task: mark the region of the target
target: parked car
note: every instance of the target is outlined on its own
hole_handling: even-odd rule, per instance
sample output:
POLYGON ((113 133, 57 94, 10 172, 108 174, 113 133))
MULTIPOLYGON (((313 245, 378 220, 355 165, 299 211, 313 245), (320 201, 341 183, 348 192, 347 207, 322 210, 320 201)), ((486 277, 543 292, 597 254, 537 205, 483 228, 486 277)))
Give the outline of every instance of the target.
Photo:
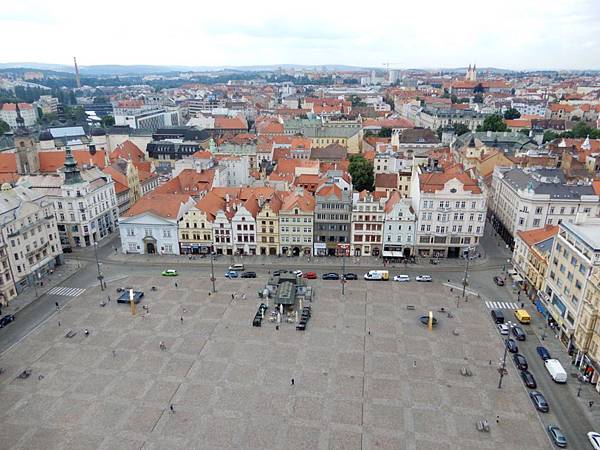
POLYGON ((343 275, 343 279, 348 280, 356 280, 358 279, 357 274, 353 273, 347 273, 343 275))
POLYGON ((492 309, 490 313, 493 319, 496 324, 501 324, 505 322, 505 319, 503 313, 500 309, 492 309))
POLYGON ((14 315, 10 314, 7 314, 0 318, 0 328, 2 328, 6 326, 15 320, 15 319, 14 315))
POLYGON ((225 273, 225 277, 230 279, 234 278, 238 278, 238 272, 230 270, 225 273))
POLYGON ((548 425, 547 430, 552 440, 557 447, 563 448, 567 446, 567 442, 566 438, 558 426, 554 425, 548 425))
POLYGON ((509 352, 514 353, 518 353, 518 346, 515 340, 511 338, 508 338, 506 341, 506 346, 509 352))
POLYGON ((303 278, 308 279, 316 279, 318 278, 316 272, 306 272, 303 274, 303 278))
POLYGON ((537 386, 535 379, 532 373, 527 370, 525 370, 520 372, 520 375, 524 383, 527 387, 531 389, 535 389, 537 386))
POLYGON ((549 406, 545 398, 541 392, 537 391, 534 390, 529 393, 529 395, 537 410, 541 412, 545 412, 545 413, 549 412, 549 406))
POLYGON ((256 278, 256 272, 252 271, 246 271, 248 272, 244 272, 241 274, 241 278, 256 278))
POLYGON ((245 270, 245 268, 244 264, 240 263, 237 263, 230 265, 228 269, 230 271, 240 271, 240 272, 245 270))
POLYGON ((500 286, 504 286, 504 281, 501 277, 497 276, 494 276, 493 279, 496 285, 500 286))
POLYGON ((178 276, 178 272, 176 270, 172 269, 167 269, 169 270, 165 270, 162 272, 162 276, 178 276))
POLYGON ((325 280, 339 280, 340 278, 339 274, 335 273, 326 273, 322 275, 322 279, 325 280))
POLYGON ((429 275, 419 275, 415 277, 415 280, 418 282, 432 282, 432 277, 429 275))
POLYGON ((539 356, 545 361, 552 358, 549 352, 546 348, 542 346, 539 346, 535 348, 539 356))
POLYGON ((509 334, 509 329, 508 325, 504 324, 498 324, 497 327, 500 333, 500 334, 504 336, 509 334))
POLYGON ((593 431, 587 433, 588 440, 589 440, 594 450, 600 450, 600 433, 594 432, 593 431))
POLYGON ((297 276, 295 277, 302 277, 303 273, 301 270, 296 270, 292 272, 297 276))
POLYGON ((512 332, 516 339, 520 341, 525 341, 526 339, 526 335, 522 328, 518 326, 513 326, 512 328, 512 332))
POLYGON ((393 281, 402 282, 408 282, 410 281, 410 277, 407 275, 397 275, 393 277, 393 281))
POLYGON ((518 353, 517 353, 513 355, 513 360, 518 369, 523 371, 528 369, 528 365, 527 360, 524 356, 518 353))

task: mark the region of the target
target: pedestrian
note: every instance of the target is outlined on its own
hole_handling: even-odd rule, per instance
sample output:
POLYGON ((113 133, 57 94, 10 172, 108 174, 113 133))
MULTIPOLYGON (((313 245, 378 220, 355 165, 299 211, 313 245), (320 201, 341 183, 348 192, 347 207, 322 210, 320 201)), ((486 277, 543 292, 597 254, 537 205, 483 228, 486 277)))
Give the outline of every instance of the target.
POLYGON ((232 302, 235 298, 235 295, 233 293, 231 294, 232 302))
POLYGON ((184 319, 183 319, 182 315, 180 319, 180 320, 183 325, 183 323, 184 319))
POLYGON ((59 303, 57 302, 55 302, 56 309, 58 312, 59 308, 59 303))
POLYGON ((416 368, 416 365, 417 363, 415 359, 413 362, 413 367, 416 368))
POLYGON ((107 296, 108 302, 112 301, 111 300, 110 295, 107 296))
POLYGON ((589 409, 592 409, 594 402, 595 401, 589 401, 588 406, 589 404, 589 409))
POLYGON ((492 363, 492 360, 489 360, 489 365, 493 364, 492 363))
POLYGON ((61 326, 61 322, 59 320, 58 322, 58 326, 60 327, 61 326))
POLYGON ((87 328, 83 330, 85 331, 84 332, 85 336, 89 336, 89 332, 87 328))
POLYGON ((295 381, 293 377, 291 380, 291 384, 292 386, 295 385, 295 381))
POLYGON ((178 284, 179 283, 175 282, 175 288, 178 288, 178 284))
POLYGON ((524 302, 521 302, 521 307, 523 310, 524 306, 524 302))
POLYGON ((116 357, 116 351, 114 350, 112 350, 112 353, 113 357, 116 357))
POLYGON ((496 416, 496 423, 499 423, 500 418, 498 417, 500 416, 496 416))
POLYGON ((368 334, 370 336, 371 336, 371 332, 369 329, 368 334))
POLYGON ((244 292, 242 295, 242 300, 246 300, 246 295, 244 292))
POLYGON ((173 415, 175 412, 174 406, 172 403, 170 406, 170 410, 173 415))

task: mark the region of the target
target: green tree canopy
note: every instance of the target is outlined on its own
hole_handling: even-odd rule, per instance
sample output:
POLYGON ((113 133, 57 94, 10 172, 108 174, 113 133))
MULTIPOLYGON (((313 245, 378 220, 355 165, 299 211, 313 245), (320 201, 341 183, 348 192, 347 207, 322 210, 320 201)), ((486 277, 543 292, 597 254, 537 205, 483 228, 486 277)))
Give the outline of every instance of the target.
POLYGON ((517 109, 513 108, 508 108, 504 113, 504 119, 511 120, 520 118, 521 116, 520 112, 517 109))
POLYGON ((114 126, 115 122, 114 116, 108 115, 102 118, 102 125, 105 129, 106 128, 114 126))
POLYGON ((354 188, 359 191, 365 190, 373 191, 374 185, 374 181, 373 164, 365 159, 362 155, 354 155, 350 157, 349 171, 352 177, 354 188))
POLYGON ((507 130, 507 125, 505 124, 502 116, 498 114, 493 114, 485 118, 482 126, 478 127, 478 131, 483 131, 502 132, 507 130))
POLYGON ((378 136, 379 137, 391 137, 392 133, 392 129, 390 128, 383 128, 379 131, 378 136))
POLYGON ((483 95, 480 93, 478 93, 474 95, 473 100, 474 103, 482 104, 484 99, 483 100, 483 95))
POLYGON ((10 127, 5 121, 1 120, 0 121, 0 134, 3 134, 9 131, 10 129, 10 127))
POLYGON ((454 129, 456 136, 460 136, 471 131, 468 126, 462 123, 454 123, 452 125, 454 129))

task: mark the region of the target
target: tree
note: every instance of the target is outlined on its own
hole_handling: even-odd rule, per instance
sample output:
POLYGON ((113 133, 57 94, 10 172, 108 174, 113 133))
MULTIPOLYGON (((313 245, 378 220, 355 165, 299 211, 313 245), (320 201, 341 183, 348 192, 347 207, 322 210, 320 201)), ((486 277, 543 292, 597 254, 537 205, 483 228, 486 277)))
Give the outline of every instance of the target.
POLYGON ((360 97, 356 95, 352 95, 350 99, 353 108, 354 107, 364 107, 368 105, 360 98, 360 97))
POLYGON ((484 89, 481 83, 479 83, 474 87, 473 92, 474 94, 479 93, 483 93, 484 91, 484 89))
POLYGON ((102 125, 105 129, 106 128, 114 126, 115 122, 114 116, 108 115, 102 118, 102 125))
POLYGON ((504 113, 504 119, 511 120, 520 118, 521 116, 520 112, 517 109, 513 108, 508 108, 504 113))
POLYGON ((392 133, 392 129, 390 128, 383 128, 379 131, 378 136, 379 137, 391 137, 392 133))
POLYGON ((474 103, 482 104, 484 99, 483 100, 483 95, 479 93, 478 93, 474 95, 473 100, 474 103))
POLYGON ((481 131, 502 132, 507 130, 507 125, 505 124, 502 116, 498 114, 493 114, 486 117, 481 128, 481 131))
POLYGON ((454 129, 456 136, 460 136, 471 131, 469 127, 466 125, 462 123, 454 123, 452 125, 454 129))
POLYGON ((1 120, 0 121, 0 134, 3 134, 9 131, 10 129, 10 127, 5 121, 1 120))
POLYGON ((553 131, 549 130, 547 131, 545 131, 543 135, 543 143, 549 142, 554 140, 559 137, 559 134, 553 131))
POLYGON ((354 155, 350 157, 349 171, 352 177, 354 188, 359 191, 365 190, 373 191, 374 181, 373 164, 365 159, 362 155, 354 155))

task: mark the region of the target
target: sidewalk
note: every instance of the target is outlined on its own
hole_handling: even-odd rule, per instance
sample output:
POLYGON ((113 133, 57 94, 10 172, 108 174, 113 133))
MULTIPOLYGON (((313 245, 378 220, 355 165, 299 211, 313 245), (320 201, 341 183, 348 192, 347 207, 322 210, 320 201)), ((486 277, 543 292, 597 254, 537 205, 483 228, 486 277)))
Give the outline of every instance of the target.
POLYGON ((45 294, 54 287, 64 284, 66 279, 88 264, 75 260, 66 260, 64 264, 55 268, 53 274, 42 279, 43 286, 38 285, 37 288, 30 286, 24 289, 18 296, 11 300, 9 305, 2 308, 2 314, 14 314, 32 303, 38 298, 45 294))

